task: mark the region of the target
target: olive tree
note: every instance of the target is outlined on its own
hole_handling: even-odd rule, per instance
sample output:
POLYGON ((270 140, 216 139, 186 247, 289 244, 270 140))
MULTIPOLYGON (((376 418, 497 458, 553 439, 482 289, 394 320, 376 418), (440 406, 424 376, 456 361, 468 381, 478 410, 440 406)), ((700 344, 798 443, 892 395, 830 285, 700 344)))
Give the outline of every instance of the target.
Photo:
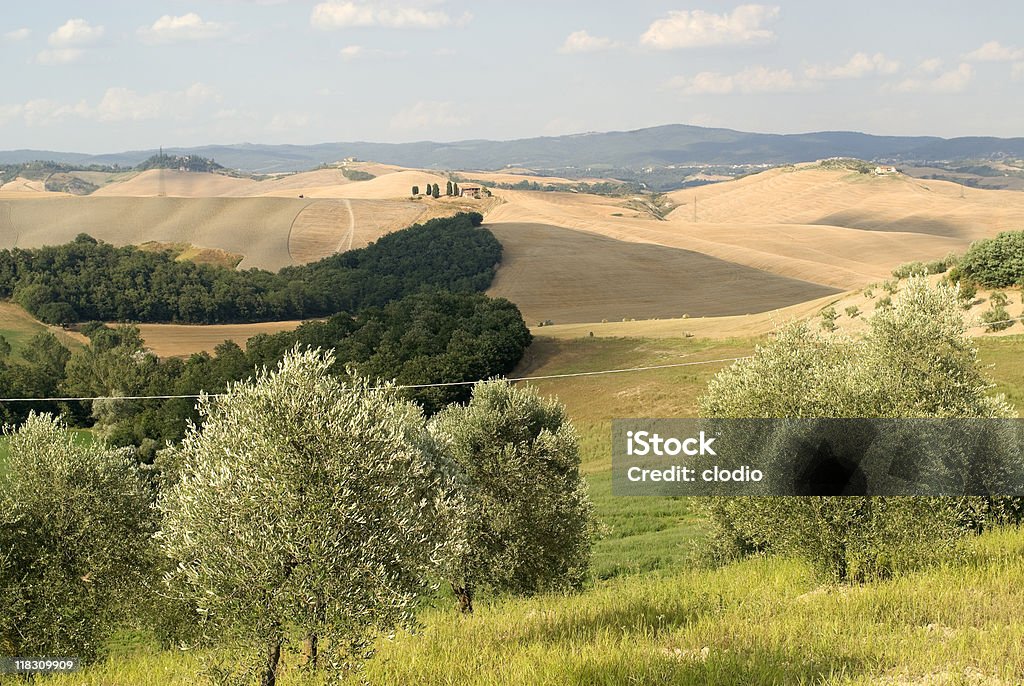
POLYGON ((155 528, 150 492, 130 452, 80 440, 53 416, 32 413, 18 430, 4 429, 10 446, 6 459, 0 457, 0 608, 0 655, 73 655, 88 659, 96 655, 103 641, 139 599, 154 560, 152 538, 155 528))
POLYGON ((364 380, 346 381, 330 373, 333 353, 291 350, 273 371, 265 370, 251 380, 233 385, 223 397, 200 399, 201 428, 191 427, 182 443, 165 458, 175 465, 179 479, 157 503, 163 516, 162 543, 167 555, 178 563, 167 584, 195 600, 199 615, 216 632, 224 632, 265 653, 258 668, 264 684, 273 684, 282 648, 291 638, 301 639, 308 664, 316 668, 318 649, 335 667, 357 655, 377 631, 409 624, 417 597, 430 587, 430 576, 460 549, 459 504, 454 492, 452 471, 427 431, 421 411, 390 388, 374 388, 364 380))
MULTIPOLYGON (((819 418, 863 417, 870 418, 1009 418, 1016 414, 1003 399, 991 396, 972 341, 966 334, 956 286, 930 286, 925 278, 912 277, 891 308, 875 312, 862 339, 821 335, 802 322, 787 326, 749 357, 720 372, 710 383, 701 401, 702 417, 819 418)), ((891 574, 947 555, 968 522, 975 524, 1016 504, 975 498, 785 497, 711 499, 709 506, 717 551, 736 554, 764 548, 806 558, 837 580, 856 580, 891 574)))
POLYGON ((589 566, 594 525, 592 505, 579 471, 580 455, 577 435, 558 401, 538 397, 533 391, 502 381, 478 382, 468 406, 451 406, 433 418, 431 430, 460 468, 465 504, 465 527, 468 545, 454 567, 452 586, 462 612, 471 612, 474 594, 480 587, 519 594, 576 589, 582 585, 589 566))

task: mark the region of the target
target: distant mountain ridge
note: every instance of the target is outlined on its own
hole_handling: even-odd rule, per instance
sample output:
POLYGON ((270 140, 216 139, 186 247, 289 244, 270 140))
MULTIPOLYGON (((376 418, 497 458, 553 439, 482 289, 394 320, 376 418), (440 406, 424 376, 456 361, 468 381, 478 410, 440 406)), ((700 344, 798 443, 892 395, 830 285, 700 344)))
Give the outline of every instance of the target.
MULTIPOLYGON (((215 160, 223 166, 249 172, 301 171, 350 157, 416 168, 493 170, 511 165, 539 169, 576 168, 608 169, 613 168, 637 169, 652 166, 716 164, 786 164, 832 157, 851 157, 869 160, 921 163, 999 157, 1024 157, 1024 138, 966 137, 947 139, 935 137, 876 136, 857 132, 821 132, 797 134, 765 134, 683 125, 667 125, 634 130, 529 138, 505 141, 471 140, 443 143, 426 141, 400 144, 361 142, 326 143, 311 145, 263 145, 250 143, 163 149, 167 154, 196 155, 215 160)), ((157 153, 157 149, 96 155, 38 150, 0 151, 0 164, 15 164, 40 159, 58 162, 134 166, 157 153)))

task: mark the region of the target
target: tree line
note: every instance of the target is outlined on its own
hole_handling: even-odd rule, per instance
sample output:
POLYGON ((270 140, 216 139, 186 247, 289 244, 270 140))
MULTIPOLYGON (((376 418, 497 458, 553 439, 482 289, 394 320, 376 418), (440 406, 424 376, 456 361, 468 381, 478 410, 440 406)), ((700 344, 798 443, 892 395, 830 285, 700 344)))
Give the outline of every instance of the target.
POLYGON ((490 285, 501 256, 501 245, 488 230, 479 228, 483 217, 477 213, 463 213, 454 217, 435 219, 385 236, 365 248, 334 255, 306 265, 287 267, 276 273, 257 269, 237 270, 176 260, 170 251, 151 252, 131 246, 115 247, 83 234, 66 245, 0 251, 0 297, 12 298, 40 320, 56 324, 94 320, 107 321, 172 322, 205 324, 315 318, 377 306, 413 293, 436 289, 458 292, 482 291, 490 285))

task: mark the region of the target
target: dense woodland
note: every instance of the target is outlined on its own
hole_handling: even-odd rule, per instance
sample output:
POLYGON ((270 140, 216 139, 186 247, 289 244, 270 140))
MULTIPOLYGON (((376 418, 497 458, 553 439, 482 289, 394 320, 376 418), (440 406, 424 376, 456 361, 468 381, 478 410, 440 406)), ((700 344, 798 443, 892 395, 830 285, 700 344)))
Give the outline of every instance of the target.
MULTIPOLYGON (((91 345, 72 354, 50 333, 41 333, 15 357, 0 340, 0 384, 7 397, 165 396, 223 392, 231 383, 249 378, 261 368, 273 368, 292 348, 332 350, 337 361, 331 372, 411 385, 473 381, 508 374, 519 361, 532 338, 515 304, 478 293, 490 285, 501 247, 475 214, 435 220, 389 235, 369 247, 275 274, 257 270, 237 272, 225 268, 174 261, 170 254, 114 247, 83 236, 64 246, 0 252, 0 281, 5 295, 12 295, 33 313, 48 321, 95 320, 81 326, 91 345), (275 317, 307 318, 331 314, 325 321, 309 321, 292 331, 252 337, 244 350, 232 341, 219 345, 213 354, 197 353, 186 359, 161 359, 146 351, 136 326, 108 327, 101 320, 253 321, 275 317)), ((152 460, 157 449, 184 436, 188 420, 199 422, 194 397, 137 401, 69 401, 9 403, 0 408, 5 423, 22 423, 31 409, 64 414, 73 425, 93 427, 117 446, 140 446, 143 459, 152 460)), ((410 390, 405 394, 431 414, 470 397, 469 384, 410 390)))
POLYGON ((251 322, 322 317, 381 305, 413 293, 439 289, 455 292, 483 291, 491 282, 501 255, 501 245, 488 230, 479 228, 483 217, 475 212, 437 219, 385 236, 367 247, 335 255, 307 265, 284 268, 277 274, 258 269, 240 270, 176 260, 171 251, 151 252, 128 246, 118 248, 83 234, 64 246, 0 251, 0 297, 11 298, 41 320, 56 324, 93 320, 110 321, 208 323, 251 322))

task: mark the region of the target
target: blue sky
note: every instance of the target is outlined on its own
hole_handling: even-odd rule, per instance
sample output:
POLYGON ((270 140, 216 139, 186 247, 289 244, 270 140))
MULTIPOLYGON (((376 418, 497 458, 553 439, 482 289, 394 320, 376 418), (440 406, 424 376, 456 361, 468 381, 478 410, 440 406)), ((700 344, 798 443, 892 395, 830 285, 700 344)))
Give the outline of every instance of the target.
POLYGON ((981 3, 860 0, 854 3, 788 0, 758 4, 648 0, 617 1, 307 0, 155 0, 75 2, 55 0, 6 6, 0 18, 0 56, 4 65, 0 102, 0 149, 33 148, 95 152, 215 143, 307 143, 348 140, 399 141, 480 138, 502 139, 683 123, 782 133, 821 130, 851 130, 900 135, 1024 135, 1024 2, 992 0, 981 3))

